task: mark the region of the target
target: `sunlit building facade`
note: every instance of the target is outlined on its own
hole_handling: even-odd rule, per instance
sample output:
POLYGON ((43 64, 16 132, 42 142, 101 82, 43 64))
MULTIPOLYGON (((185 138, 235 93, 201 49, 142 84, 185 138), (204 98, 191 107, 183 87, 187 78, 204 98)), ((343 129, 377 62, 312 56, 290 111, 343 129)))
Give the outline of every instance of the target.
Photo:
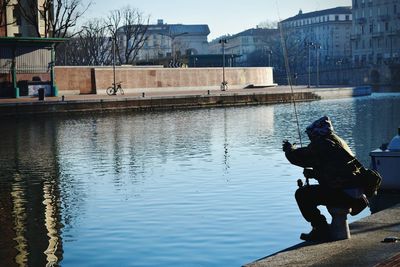
POLYGON ((142 48, 139 52, 137 59, 146 61, 168 57, 178 58, 185 56, 204 54, 208 54, 208 43, 207 38, 210 32, 208 25, 202 24, 196 25, 170 24, 164 23, 164 21, 160 19, 156 24, 149 24, 146 33, 147 38, 142 48))
MULTIPOLYGON (((45 0, 0 0, 0 37, 37 37, 41 37, 45 36, 46 29, 45 28, 45 19, 41 16, 39 11, 44 9, 43 8, 45 0), (27 16, 32 17, 30 18, 36 17, 37 25, 32 24, 31 20, 27 19, 27 16), (25 16, 22 14, 26 14, 25 16)), ((47 14, 51 14, 51 12, 44 12, 47 14)))
POLYGON ((224 46, 225 51, 223 52, 229 55, 236 55, 240 56, 236 59, 236 63, 241 66, 251 66, 254 64, 254 60, 251 56, 256 54, 257 57, 263 56, 265 58, 263 66, 272 66, 272 60, 273 42, 277 40, 278 34, 278 29, 271 29, 261 28, 257 27, 257 28, 248 29, 246 30, 231 36, 223 36, 214 40, 209 43, 209 49, 211 54, 219 54, 223 53, 220 41, 222 39, 226 39, 227 42, 224 46))
POLYGON ((352 42, 353 58, 354 63, 360 65, 379 65, 393 63, 400 63, 400 0, 373 0, 353 0, 353 33, 351 37, 352 42))
POLYGON ((284 20, 280 24, 282 27, 285 36, 288 36, 289 40, 298 44, 298 48, 306 49, 311 45, 313 49, 319 49, 319 61, 323 64, 335 64, 338 62, 349 61, 351 58, 351 49, 350 38, 352 26, 352 14, 351 7, 339 7, 307 13, 303 13, 301 9, 297 15, 284 20))

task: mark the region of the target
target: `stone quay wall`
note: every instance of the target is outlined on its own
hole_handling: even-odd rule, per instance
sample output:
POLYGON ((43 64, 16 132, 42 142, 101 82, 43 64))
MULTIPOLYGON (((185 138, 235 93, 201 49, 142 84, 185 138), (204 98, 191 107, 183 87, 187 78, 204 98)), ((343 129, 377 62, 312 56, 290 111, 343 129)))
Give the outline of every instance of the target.
MULTIPOLYGON (((163 92, 173 90, 190 90, 202 88, 205 89, 218 89, 222 81, 223 72, 221 68, 159 68, 127 67, 116 67, 115 74, 115 78, 116 82, 121 82, 125 93, 150 92, 158 91, 163 92)), ((114 73, 112 67, 55 67, 55 79, 60 94, 70 95, 71 94, 106 94, 105 88, 112 86, 114 73)), ((274 86, 272 68, 266 67, 260 68, 225 68, 225 79, 228 83, 228 87, 232 89, 237 89, 244 88, 248 86, 274 86)))

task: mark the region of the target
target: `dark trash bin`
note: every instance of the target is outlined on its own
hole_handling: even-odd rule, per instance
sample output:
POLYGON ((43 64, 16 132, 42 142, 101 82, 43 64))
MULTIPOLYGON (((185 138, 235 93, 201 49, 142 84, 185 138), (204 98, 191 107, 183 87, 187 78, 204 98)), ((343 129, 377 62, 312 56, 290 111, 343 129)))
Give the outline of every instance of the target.
POLYGON ((43 88, 39 88, 38 90, 38 94, 39 100, 43 101, 45 98, 45 89, 43 88))

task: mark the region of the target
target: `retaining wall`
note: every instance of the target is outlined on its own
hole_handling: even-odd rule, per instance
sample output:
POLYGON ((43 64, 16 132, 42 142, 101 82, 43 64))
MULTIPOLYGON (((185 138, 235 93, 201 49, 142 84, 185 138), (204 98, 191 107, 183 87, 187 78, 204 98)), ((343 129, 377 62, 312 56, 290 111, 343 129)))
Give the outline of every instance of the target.
MULTIPOLYGON (((182 90, 190 90, 198 88, 219 88, 222 80, 222 68, 180 68, 176 69, 166 68, 145 68, 123 67, 117 67, 115 73, 117 82, 122 82, 122 87, 126 93, 155 91, 182 90)), ((55 70, 56 81, 60 94, 105 94, 105 89, 113 84, 113 69, 110 67, 56 67, 55 70)), ((243 88, 249 85, 262 86, 273 86, 273 77, 272 68, 266 67, 262 68, 225 68, 225 75, 229 88, 243 88)))
POLYGON ((153 110, 165 110, 195 108, 235 106, 286 103, 293 101, 293 96, 296 101, 309 101, 321 99, 311 92, 297 92, 292 95, 288 93, 282 93, 264 94, 266 93, 240 95, 236 94, 222 95, 199 95, 171 97, 158 97, 144 98, 138 97, 120 98, 62 101, 58 100, 39 102, 13 103, 0 104, 0 117, 5 116, 28 116, 34 114, 49 114, 62 113, 67 114, 74 113, 103 112, 119 110, 144 111, 153 110))
POLYGON ((65 95, 74 94, 95 94, 95 89, 93 73, 93 67, 55 67, 55 79, 60 95, 65 94, 65 95))

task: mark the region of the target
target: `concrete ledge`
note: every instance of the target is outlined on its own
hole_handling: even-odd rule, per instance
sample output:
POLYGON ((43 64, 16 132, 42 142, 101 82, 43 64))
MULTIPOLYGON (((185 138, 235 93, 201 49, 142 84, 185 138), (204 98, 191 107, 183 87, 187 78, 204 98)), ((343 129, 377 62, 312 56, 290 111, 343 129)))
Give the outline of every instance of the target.
POLYGON ((232 88, 225 91, 218 89, 205 87, 195 90, 189 90, 186 88, 179 90, 157 92, 145 92, 144 96, 141 91, 133 93, 129 92, 124 95, 109 96, 90 94, 80 95, 66 94, 61 90, 58 97, 46 97, 45 101, 40 101, 36 98, 0 99, 0 116, 23 116, 33 114, 45 114, 100 111, 104 112, 118 110, 131 110, 135 111, 160 110, 217 107, 287 103, 292 102, 293 98, 297 101, 310 101, 319 100, 323 98, 334 98, 350 97, 364 95, 368 95, 370 91, 353 88, 320 88, 314 89, 298 86, 292 89, 286 86, 280 86, 276 87, 271 87, 236 89, 232 88))
MULTIPOLYGON (((144 92, 145 93, 169 93, 174 92, 183 93, 193 91, 201 91, 205 93, 209 90, 220 90, 220 86, 204 86, 200 87, 192 86, 188 86, 184 87, 164 87, 142 88, 123 88, 125 94, 140 94, 144 92)), ((228 90, 237 90, 246 88, 246 85, 228 85, 228 90)), ((98 89, 96 93, 98 95, 107 95, 106 90, 104 89, 98 89)), ((262 86, 265 87, 269 87, 267 86, 262 86)))
POLYGON ((80 90, 60 90, 59 93, 60 96, 65 95, 65 96, 72 95, 80 95, 80 90))
POLYGON ((321 99, 330 99, 345 98, 350 97, 363 96, 370 95, 372 92, 372 88, 369 86, 366 86, 362 87, 352 87, 330 88, 319 88, 311 89, 312 92, 321 97, 321 99))
MULTIPOLYGON (((400 237, 400 205, 398 205, 374 214, 349 225, 352 233, 352 238, 347 240, 318 244, 305 242, 254 262, 244 265, 248 267, 283 266, 348 266, 357 267, 374 266, 388 260, 400 252, 400 243, 382 243, 385 237, 394 236, 400 237)), ((390 266, 399 266, 397 265, 387 265, 390 266)))
POLYGON ((150 110, 164 110, 194 108, 235 106, 283 103, 291 102, 294 96, 296 101, 310 101, 320 99, 311 92, 296 92, 294 95, 286 93, 240 93, 225 92, 216 96, 215 91, 212 95, 202 94, 197 95, 163 96, 146 97, 134 96, 114 96, 105 98, 77 99, 66 97, 64 101, 61 101, 60 97, 55 98, 47 97, 45 101, 23 102, 18 102, 4 103, 0 104, 0 116, 20 116, 36 114, 48 114, 61 113, 84 112, 99 111, 104 112, 108 111, 121 110, 143 111, 150 110))

